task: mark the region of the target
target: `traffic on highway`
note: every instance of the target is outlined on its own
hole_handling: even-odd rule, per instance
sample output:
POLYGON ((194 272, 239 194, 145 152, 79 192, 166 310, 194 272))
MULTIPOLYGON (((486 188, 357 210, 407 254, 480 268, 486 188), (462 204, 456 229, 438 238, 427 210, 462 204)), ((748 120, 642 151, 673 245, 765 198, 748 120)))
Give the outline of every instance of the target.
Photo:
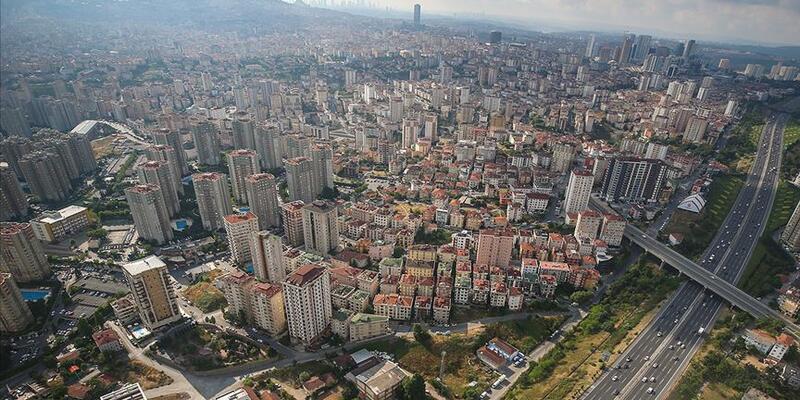
POLYGON ((770 116, 763 129, 753 167, 730 212, 700 260, 698 270, 696 264, 684 258, 654 239, 635 228, 626 229, 626 235, 635 243, 644 247, 659 257, 658 248, 668 249, 672 256, 663 251, 664 261, 671 265, 682 264, 680 269, 693 279, 685 283, 659 312, 650 324, 584 394, 584 399, 599 399, 622 398, 626 399, 659 398, 666 396, 703 341, 725 303, 717 291, 752 313, 765 313, 760 307, 769 308, 754 299, 728 284, 735 284, 743 273, 752 252, 764 229, 776 191, 781 157, 783 129, 788 117, 782 114, 770 116), (704 281, 705 285, 694 281, 704 281))

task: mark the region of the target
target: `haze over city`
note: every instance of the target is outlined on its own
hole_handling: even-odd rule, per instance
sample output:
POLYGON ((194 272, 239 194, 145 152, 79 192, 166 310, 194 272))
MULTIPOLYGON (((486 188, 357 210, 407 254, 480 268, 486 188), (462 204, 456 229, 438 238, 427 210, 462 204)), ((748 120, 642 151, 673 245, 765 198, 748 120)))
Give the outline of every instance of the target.
POLYGON ((623 0, 498 1, 303 0, 3 0, 0 4, 0 399, 186 400, 331 399, 465 400, 538 399, 800 399, 800 44, 800 4, 786 0, 672 0, 646 3, 623 0))

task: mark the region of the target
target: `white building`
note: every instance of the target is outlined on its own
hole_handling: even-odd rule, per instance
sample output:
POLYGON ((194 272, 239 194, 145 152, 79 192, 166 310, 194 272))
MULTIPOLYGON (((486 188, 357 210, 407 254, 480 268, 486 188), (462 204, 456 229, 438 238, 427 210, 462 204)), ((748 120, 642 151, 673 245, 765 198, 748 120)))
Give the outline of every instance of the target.
POLYGON ((258 232, 258 217, 250 212, 242 214, 233 214, 225 216, 224 221, 231 257, 234 263, 241 265, 251 260, 250 238, 253 233, 258 232))
POLYGON ((300 267, 287 277, 283 285, 287 319, 290 337, 298 340, 306 344, 310 344, 322 334, 329 326, 332 314, 330 279, 330 272, 322 266, 311 264, 307 264, 300 267))

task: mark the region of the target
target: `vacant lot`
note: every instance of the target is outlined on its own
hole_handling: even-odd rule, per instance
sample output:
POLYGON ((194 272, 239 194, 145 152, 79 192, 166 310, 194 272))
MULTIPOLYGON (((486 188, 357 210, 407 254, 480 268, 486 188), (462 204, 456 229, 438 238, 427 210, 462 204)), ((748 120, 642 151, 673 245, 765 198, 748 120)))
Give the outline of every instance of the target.
POLYGON ((200 326, 196 326, 187 331, 175 336, 162 338, 157 346, 179 364, 195 370, 210 370, 269 358, 267 350, 243 340, 233 335, 200 326))
POLYGON ((200 277, 198 281, 187 288, 183 291, 183 295, 193 303, 198 308, 205 313, 218 310, 225 307, 227 303, 223 293, 212 284, 215 278, 222 274, 222 270, 212 270, 200 277))

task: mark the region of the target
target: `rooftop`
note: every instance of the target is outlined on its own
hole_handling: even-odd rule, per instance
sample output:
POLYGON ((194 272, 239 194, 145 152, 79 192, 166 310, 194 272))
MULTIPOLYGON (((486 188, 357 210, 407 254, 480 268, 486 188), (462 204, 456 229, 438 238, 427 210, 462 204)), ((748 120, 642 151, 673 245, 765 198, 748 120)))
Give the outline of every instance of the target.
POLYGON ((325 267, 313 264, 307 264, 300 267, 287 277, 286 282, 287 283, 297 286, 303 286, 313 281, 324 274, 326 271, 325 267))
POLYGON ((153 255, 147 257, 124 264, 122 267, 128 274, 133 275, 138 275, 149 270, 155 269, 166 268, 166 264, 158 257, 153 255))

